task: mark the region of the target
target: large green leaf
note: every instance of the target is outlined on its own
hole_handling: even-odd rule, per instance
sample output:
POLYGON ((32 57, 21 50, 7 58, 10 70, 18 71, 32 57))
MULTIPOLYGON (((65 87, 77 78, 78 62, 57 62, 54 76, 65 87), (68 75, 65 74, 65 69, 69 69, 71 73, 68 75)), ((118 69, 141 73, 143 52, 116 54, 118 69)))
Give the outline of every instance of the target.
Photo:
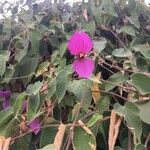
POLYGON ((27 49, 22 49, 20 50, 16 53, 15 58, 19 63, 22 59, 27 53, 27 49))
POLYGON ((134 149, 135 150, 147 150, 144 146, 143 144, 137 144, 134 149))
POLYGON ((14 108, 14 113, 16 116, 21 113, 22 113, 23 101, 26 99, 24 99, 26 95, 26 93, 24 92, 18 95, 16 101, 15 99, 14 108))
POLYGON ((149 94, 150 92, 150 77, 144 74, 140 73, 136 73, 132 75, 131 78, 130 82, 136 89, 137 87, 137 89, 141 94, 146 95, 144 94, 149 94))
POLYGON ((150 60, 150 46, 147 44, 140 44, 133 47, 133 48, 136 52, 140 52, 144 57, 150 60))
POLYGON ((150 101, 146 102, 140 103, 137 102, 136 104, 140 111, 140 113, 139 114, 142 121, 150 125, 150 116, 149 118, 150 110, 150 101))
POLYGON ((128 126, 133 132, 133 133, 139 141, 140 141, 142 133, 142 124, 141 120, 139 116, 139 110, 137 106, 134 103, 128 102, 123 106, 122 106, 119 104, 115 104, 114 106, 114 110, 120 115, 124 117, 128 126))
POLYGON ((101 119, 104 117, 98 113, 95 113, 92 117, 87 124, 87 127, 91 127, 101 119))
POLYGON ((108 83, 106 81, 105 90, 108 91, 112 89, 116 86, 127 81, 128 79, 128 77, 119 72, 120 73, 117 73, 113 75, 110 77, 109 76, 108 83))
POLYGON ((103 0, 104 11, 110 15, 117 17, 117 13, 115 9, 114 1, 112 0, 103 0))
POLYGON ((18 131, 19 131, 19 125, 18 127, 19 122, 17 118, 13 118, 6 126, 4 133, 5 138, 6 137, 10 137, 18 131))
POLYGON ((99 41, 93 41, 94 47, 95 50, 99 50, 97 51, 100 52, 106 47, 107 42, 105 38, 104 38, 99 41))
POLYGON ((40 149, 37 150, 56 150, 54 144, 50 144, 40 149))
POLYGON ((54 143, 54 139, 56 135, 56 134, 58 131, 58 129, 54 127, 52 128, 47 128, 43 129, 42 134, 41 132, 40 142, 40 146, 41 148, 49 144, 50 144, 54 143))
POLYGON ((17 70, 16 70, 20 76, 28 76, 35 73, 35 71, 38 65, 39 57, 37 56, 31 58, 28 56, 29 57, 25 56, 18 65, 17 68, 17 70))
POLYGON ((27 120, 30 120, 32 118, 37 118, 34 116, 38 116, 38 110, 40 106, 40 97, 39 93, 35 95, 30 95, 28 105, 27 120))
POLYGON ((103 97, 99 100, 97 104, 97 108, 100 114, 101 114, 105 111, 109 109, 110 101, 110 100, 109 96, 105 96, 103 97))
POLYGON ((86 132, 85 130, 80 127, 76 127, 74 133, 73 139, 73 143, 74 149, 79 150, 96 150, 96 141, 94 135, 86 132))
POLYGON ((139 19, 138 16, 130 16, 132 17, 127 17, 127 18, 131 24, 135 26, 135 27, 139 29, 140 27, 139 19))
POLYGON ((56 78, 56 95, 58 99, 58 102, 62 102, 61 101, 65 95, 66 93, 67 87, 68 75, 66 71, 67 70, 64 70, 60 71, 56 78))
POLYGON ((132 36, 136 36, 135 31, 131 26, 124 26, 126 27, 122 27, 122 28, 118 30, 118 33, 122 33, 121 32, 128 34, 132 36))
POLYGON ((0 127, 4 125, 13 115, 13 109, 11 106, 10 108, 2 110, 1 112, 0 110, 0 127))
POLYGON ((83 24, 82 23, 83 29, 87 32, 88 32, 91 37, 94 37, 95 31, 95 26, 96 28, 95 24, 94 19, 93 21, 87 22, 83 24))
POLYGON ((39 48, 40 44, 39 46, 40 42, 41 38, 42 40, 42 35, 38 29, 35 29, 31 31, 30 34, 30 39, 32 48, 32 52, 31 50, 32 54, 37 54, 39 52, 39 48))
POLYGON ((90 82, 87 82, 89 81, 82 79, 84 80, 78 80, 70 81, 68 85, 68 91, 74 94, 78 99, 78 101, 79 101, 83 100, 84 102, 83 108, 86 110, 88 110, 89 107, 92 99, 91 87, 90 82))
POLYGON ((115 49, 112 54, 113 55, 116 57, 120 57, 125 58, 123 57, 128 57, 132 56, 131 50, 130 52, 129 50, 122 48, 118 48, 120 49, 115 49))
POLYGON ((66 93, 68 82, 68 77, 72 72, 71 66, 70 65, 68 66, 59 72, 56 78, 56 95, 58 99, 58 102, 62 102, 61 101, 65 95, 66 93))
POLYGON ((12 66, 8 67, 7 66, 5 73, 4 73, 2 78, 0 79, 0 83, 9 83, 9 82, 13 76, 14 72, 14 67, 12 66))
POLYGON ((67 47, 66 42, 65 42, 61 44, 59 50, 59 51, 61 58, 62 58, 65 52, 67 47))
POLYGON ((6 63, 8 59, 9 54, 7 53, 5 54, 0 54, 0 77, 5 73, 6 69, 6 63))
POLYGON ((43 83, 39 81, 37 82, 36 82, 33 84, 28 85, 26 92, 28 95, 33 95, 31 94, 35 95, 40 91, 42 84, 43 83))

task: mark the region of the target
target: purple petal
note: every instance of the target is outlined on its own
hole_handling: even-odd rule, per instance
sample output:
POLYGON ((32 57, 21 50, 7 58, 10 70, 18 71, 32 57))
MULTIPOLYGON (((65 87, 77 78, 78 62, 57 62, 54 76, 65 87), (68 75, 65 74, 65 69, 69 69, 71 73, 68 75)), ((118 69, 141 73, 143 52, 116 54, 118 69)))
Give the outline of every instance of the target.
POLYGON ((94 69, 94 63, 91 59, 87 58, 82 58, 84 59, 76 59, 78 60, 74 61, 73 66, 74 71, 79 75, 79 77, 89 78, 91 76, 94 69))
POLYGON ((10 97, 11 93, 11 91, 10 90, 6 90, 4 91, 0 90, 0 96, 3 97, 10 97))
POLYGON ((79 32, 75 32, 71 37, 68 43, 68 49, 72 55, 79 55, 81 53, 85 54, 90 52, 93 46, 93 45, 92 41, 90 37, 87 33, 81 31, 79 32))
POLYGON ((5 109, 9 107, 10 107, 10 100, 7 98, 5 98, 5 101, 4 99, 2 104, 3 106, 2 105, 3 109, 5 109))
POLYGON ((29 127, 32 131, 33 132, 35 133, 33 134, 38 134, 39 130, 40 132, 40 127, 39 118, 37 118, 35 119, 29 123, 29 127))

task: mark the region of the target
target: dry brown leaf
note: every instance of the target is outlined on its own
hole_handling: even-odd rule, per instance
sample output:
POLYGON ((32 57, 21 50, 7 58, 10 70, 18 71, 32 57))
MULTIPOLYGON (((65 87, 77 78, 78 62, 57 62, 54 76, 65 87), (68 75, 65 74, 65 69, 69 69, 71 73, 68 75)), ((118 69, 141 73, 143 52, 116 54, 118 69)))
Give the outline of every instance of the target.
POLYGON ((61 123, 58 129, 58 131, 55 137, 54 142, 55 150, 61 150, 61 147, 63 139, 65 132, 66 129, 66 125, 62 124, 61 123))
POLYGON ((112 110, 111 113, 110 121, 109 132, 109 137, 108 142, 109 146, 109 150, 114 150, 114 147, 118 136, 119 130, 120 125, 121 125, 122 120, 123 119, 116 115, 118 114, 114 113, 116 112, 112 110))
POLYGON ((6 138, 2 136, 0 136, 0 150, 9 150, 9 146, 11 141, 11 138, 6 138))
POLYGON ((88 9, 84 8, 82 14, 86 21, 88 21, 88 17, 87 10, 88 9))
MULTIPOLYGON (((99 85, 97 82, 93 82, 93 87, 91 88, 92 92, 92 96, 95 104, 100 100, 101 96, 100 92, 99 85)), ((100 71, 98 74, 97 72, 96 79, 100 80, 100 75, 101 77, 100 71)))

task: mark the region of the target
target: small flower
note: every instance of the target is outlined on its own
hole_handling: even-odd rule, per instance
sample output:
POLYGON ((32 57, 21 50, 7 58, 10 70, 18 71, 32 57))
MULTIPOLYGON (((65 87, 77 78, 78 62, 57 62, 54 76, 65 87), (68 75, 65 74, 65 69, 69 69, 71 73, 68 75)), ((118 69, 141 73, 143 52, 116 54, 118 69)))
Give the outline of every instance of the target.
POLYGON ((38 134, 40 130, 40 125, 39 118, 37 118, 33 120, 29 123, 29 127, 32 131, 33 132, 35 133, 33 134, 38 134))
POLYGON ((73 62, 73 69, 80 77, 89 78, 91 75, 94 69, 94 63, 90 58, 86 58, 86 57, 91 50, 92 50, 93 46, 93 45, 92 41, 87 33, 81 31, 79 32, 75 32, 71 37, 68 43, 68 49, 72 55, 76 56, 77 58, 78 59, 73 62))
POLYGON ((10 102, 9 97, 10 99, 11 91, 10 90, 6 90, 4 91, 0 90, 0 97, 3 97, 4 98, 3 103, 2 105, 5 110, 7 108, 10 107, 10 102))

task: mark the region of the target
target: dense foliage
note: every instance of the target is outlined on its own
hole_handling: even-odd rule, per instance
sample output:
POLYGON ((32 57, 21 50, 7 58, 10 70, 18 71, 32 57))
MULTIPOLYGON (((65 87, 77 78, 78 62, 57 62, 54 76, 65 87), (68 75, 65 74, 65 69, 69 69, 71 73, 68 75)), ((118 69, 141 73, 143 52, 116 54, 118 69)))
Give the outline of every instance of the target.
POLYGON ((34 0, 20 1, 10 5, 8 2, 0 3, 0 12, 2 17, 0 21, 0 106, 0 135, 6 138, 11 137, 10 146, 10 150, 32 150, 36 149, 47 150, 60 149, 73 150, 128 150, 143 150, 150 149, 150 116, 150 51, 150 8, 139 0, 91 0, 88 2, 74 3, 72 7, 62 0, 51 2, 51 0, 46 0, 40 3, 34 0), (87 32, 93 40, 94 46, 89 55, 95 62, 95 69, 92 76, 88 79, 80 78, 72 69, 72 64, 74 57, 67 51, 67 43, 71 35, 76 31, 82 31, 87 32), (6 16, 7 12, 12 13, 10 17, 6 16))

